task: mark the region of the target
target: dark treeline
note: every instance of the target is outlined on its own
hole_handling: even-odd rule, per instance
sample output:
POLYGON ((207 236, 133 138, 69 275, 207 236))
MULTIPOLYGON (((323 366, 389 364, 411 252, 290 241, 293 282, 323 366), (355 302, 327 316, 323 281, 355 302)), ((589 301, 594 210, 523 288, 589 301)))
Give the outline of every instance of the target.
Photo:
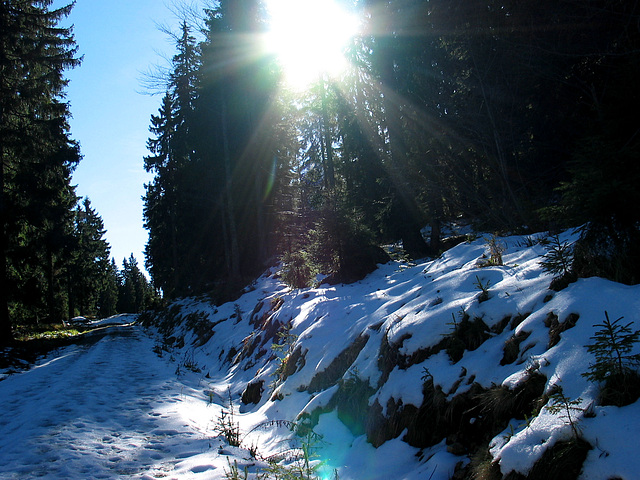
MULTIPOLYGON (((155 286, 169 297, 213 291, 214 299, 227 299, 274 258, 285 260, 285 280, 295 285, 311 285, 317 272, 331 273, 333 281, 348 281, 365 273, 385 256, 375 245, 400 240, 409 256, 437 255, 442 248, 441 225, 461 218, 488 232, 522 232, 584 225, 575 253, 574 275, 597 275, 637 284, 640 261, 640 224, 639 93, 635 83, 640 76, 640 16, 636 2, 598 0, 520 1, 371 0, 345 3, 362 16, 364 29, 347 50, 352 66, 339 78, 322 76, 303 92, 288 89, 276 57, 265 53, 260 39, 268 27, 264 5, 258 0, 225 0, 202 12, 202 28, 184 22, 174 38, 176 47, 159 112, 152 117, 145 168, 155 176, 146 188, 144 217, 150 238, 144 255, 155 286), (428 239, 420 233, 425 224, 431 227, 428 239)), ((69 135, 64 70, 80 64, 71 29, 57 26, 73 6, 51 10, 51 0, 11 0, 0 2, 0 339, 11 340, 12 326, 56 321, 76 314, 99 315, 145 309, 156 296, 132 256, 119 269, 110 258, 102 221, 87 199, 78 199, 70 179, 81 157, 78 145, 69 135)))
POLYGON ((58 23, 70 13, 72 6, 52 10, 50 0, 7 0, 0 3, 0 345, 12 341, 16 328, 41 323, 61 323, 64 319, 78 315, 108 315, 121 311, 139 311, 149 303, 154 293, 133 258, 125 260, 122 271, 109 258, 110 247, 104 238, 104 224, 87 199, 78 199, 70 178, 81 157, 78 144, 70 138, 68 120, 71 113, 63 95, 67 82, 63 75, 64 70, 80 64, 71 29, 58 27, 58 23))
POLYGON ((145 220, 150 236, 145 259, 154 282, 168 297, 212 291, 222 299, 276 256, 285 259, 287 280, 296 285, 309 284, 318 270, 333 274, 334 280, 347 280, 381 257, 374 245, 401 239, 407 253, 416 257, 440 253, 442 224, 462 218, 487 231, 522 232, 585 225, 575 261, 579 275, 598 274, 629 283, 638 281, 640 178, 639 92, 634 83, 640 76, 640 13, 636 2, 601 0, 506 1, 478 0, 369 0, 348 6, 362 14, 365 29, 348 50, 352 68, 340 79, 323 77, 302 93, 288 92, 275 58, 261 54, 260 36, 267 27, 263 4, 257 0, 225 0, 205 11, 202 33, 185 22, 175 38, 176 48, 161 107, 152 122, 145 167, 156 176, 146 187, 145 220), (419 231, 426 225, 432 226, 427 239, 419 231))

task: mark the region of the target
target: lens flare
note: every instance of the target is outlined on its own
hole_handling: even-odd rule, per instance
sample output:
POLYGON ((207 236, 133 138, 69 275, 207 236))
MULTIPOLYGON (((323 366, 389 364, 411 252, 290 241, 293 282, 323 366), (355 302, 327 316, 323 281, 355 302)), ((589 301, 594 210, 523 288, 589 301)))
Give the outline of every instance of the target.
POLYGON ((348 62, 344 54, 346 48, 360 29, 358 18, 331 0, 270 0, 267 7, 270 15, 270 27, 265 39, 267 50, 278 57, 286 79, 293 87, 304 88, 317 80, 321 75, 338 76, 347 68, 348 62))

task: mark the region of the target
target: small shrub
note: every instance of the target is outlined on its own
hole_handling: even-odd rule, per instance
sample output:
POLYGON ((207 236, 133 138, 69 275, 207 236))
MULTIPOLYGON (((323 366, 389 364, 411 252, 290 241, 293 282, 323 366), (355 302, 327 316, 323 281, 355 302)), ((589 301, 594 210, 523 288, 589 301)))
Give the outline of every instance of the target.
POLYGON ((319 441, 323 438, 310 429, 307 434, 303 437, 299 448, 294 449, 275 456, 267 460, 269 464, 257 477, 260 480, 321 480, 321 478, 329 478, 339 480, 336 470, 332 477, 319 476, 319 471, 324 464, 317 460, 318 455, 316 453, 319 441))
POLYGON ((522 248, 524 247, 529 248, 533 247, 537 245, 545 245, 549 243, 544 236, 525 236, 522 240, 517 242, 516 245, 517 247, 522 248))
POLYGON ((238 467, 237 460, 234 460, 232 464, 230 460, 231 459, 227 458, 228 465, 230 470, 224 469, 225 479, 228 480, 248 480, 248 469, 245 465, 241 477, 240 471, 238 467))
POLYGON ((625 317, 620 317, 612 322, 605 310, 605 319, 602 324, 596 324, 600 329, 590 338, 594 343, 586 345, 587 350, 595 355, 596 359, 595 363, 591 364, 587 372, 582 375, 592 382, 602 383, 601 400, 603 404, 622 406, 630 404, 640 397, 640 378, 637 369, 640 364, 640 355, 631 353, 640 336, 640 330, 633 331, 629 328, 633 322, 623 325, 619 322, 625 317))
POLYGON ((485 240, 489 249, 489 257, 487 262, 485 266, 502 266, 503 264, 502 253, 507 249, 502 243, 498 241, 496 235, 495 235, 485 240))
POLYGON ((289 322, 288 324, 282 325, 281 329, 277 332, 278 342, 271 345, 271 349, 275 352, 277 359, 278 365, 273 375, 275 378, 271 385, 272 391, 276 389, 278 385, 286 379, 286 373, 289 368, 289 363, 291 360, 293 349, 298 337, 290 332, 292 327, 289 322))
POLYGON ((474 286, 479 290, 480 290, 480 294, 478 296, 478 301, 481 303, 489 299, 490 295, 489 288, 491 283, 489 279, 484 282, 476 275, 476 282, 474 282, 474 286))
POLYGON ((230 390, 228 393, 229 399, 229 403, 228 410, 222 409, 217 423, 214 428, 215 432, 224 437, 227 442, 230 446, 239 447, 241 443, 239 423, 235 421, 235 410, 230 390))
POLYGON ((284 255, 282 259, 284 264, 281 273, 282 280, 293 288, 303 288, 313 286, 316 274, 318 273, 318 267, 313 260, 312 256, 304 250, 298 250, 284 255))
POLYGON ((570 426, 574 439, 577 439, 581 437, 581 433, 577 424, 576 414, 585 412, 583 408, 579 406, 582 402, 582 398, 579 398, 572 400, 565 396, 561 388, 558 388, 557 391, 549 396, 551 404, 545 408, 553 415, 558 415, 562 419, 570 426))
POLYGON ((577 278, 572 268, 574 256, 573 248, 571 244, 567 242, 561 242, 558 235, 555 235, 549 243, 547 247, 547 253, 543 255, 543 259, 540 263, 546 273, 554 275, 554 277, 549 288, 555 291, 559 291, 567 287, 570 283, 574 282, 577 278))
POLYGON ((183 368, 194 373, 200 373, 202 370, 197 364, 195 360, 195 350, 190 350, 185 353, 184 359, 182 365, 183 368))

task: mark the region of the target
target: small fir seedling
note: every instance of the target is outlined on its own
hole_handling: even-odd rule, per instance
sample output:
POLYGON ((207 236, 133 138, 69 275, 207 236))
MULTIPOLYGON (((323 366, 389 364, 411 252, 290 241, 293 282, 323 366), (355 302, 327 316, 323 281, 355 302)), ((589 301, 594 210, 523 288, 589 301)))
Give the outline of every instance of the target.
POLYGON ((558 277, 562 277, 570 275, 573 261, 573 247, 567 242, 561 242, 558 235, 554 235, 551 239, 547 248, 547 253, 543 255, 543 259, 540 263, 545 271, 546 272, 558 277))
POLYGON ((291 333, 292 326, 290 323, 283 325, 277 333, 278 338, 278 342, 272 344, 271 349, 280 357, 285 357, 289 355, 293 352, 293 347, 298 339, 297 335, 291 333))
POLYGON ((476 282, 473 283, 480 292, 478 299, 479 302, 483 302, 489 299, 489 288, 491 283, 489 279, 484 282, 476 275, 476 282))
POLYGON ((294 349, 295 344, 298 338, 295 334, 291 333, 292 325, 289 323, 282 326, 280 330, 277 332, 278 342, 271 345, 272 350, 276 355, 278 365, 273 375, 275 379, 270 386, 273 392, 284 379, 288 362, 294 349))
POLYGON ((606 310, 604 323, 594 325, 601 328, 590 338, 594 343, 586 345, 587 350, 595 355, 597 361, 589 367, 589 371, 582 375, 591 381, 601 382, 612 376, 623 376, 630 371, 634 371, 640 364, 640 354, 632 354, 633 347, 639 341, 640 329, 632 332, 630 328, 633 322, 623 325, 619 322, 625 317, 620 317, 612 322, 606 310))
POLYGON ((248 480, 249 476, 248 472, 248 468, 245 466, 243 470, 241 475, 240 471, 238 467, 237 460, 234 460, 232 464, 230 460, 231 459, 227 458, 228 465, 230 470, 224 469, 225 479, 228 480, 248 480))
POLYGON ((214 429, 219 435, 223 436, 230 446, 239 447, 241 443, 240 434, 240 428, 239 423, 235 421, 235 410, 230 390, 228 391, 229 398, 229 406, 228 410, 222 409, 217 423, 214 429))
POLYGON ((640 338, 640 330, 632 331, 630 327, 633 323, 621 324, 622 316, 611 322, 607 311, 605 311, 605 319, 602 324, 594 325, 601 328, 590 338, 594 342, 585 346, 587 350, 595 355, 596 361, 589 366, 588 372, 581 374, 590 381, 604 384, 602 395, 605 403, 621 406, 636 401, 639 387, 638 382, 639 378, 637 369, 640 365, 640 354, 632 354, 634 347, 640 338))
POLYGON ((573 400, 565 396, 561 388, 559 388, 556 392, 549 396, 550 404, 546 408, 552 415, 559 415, 560 418, 565 420, 570 427, 573 434, 574 439, 580 438, 581 434, 577 421, 578 421, 577 415, 584 412, 584 409, 580 406, 582 402, 582 398, 578 398, 573 400))

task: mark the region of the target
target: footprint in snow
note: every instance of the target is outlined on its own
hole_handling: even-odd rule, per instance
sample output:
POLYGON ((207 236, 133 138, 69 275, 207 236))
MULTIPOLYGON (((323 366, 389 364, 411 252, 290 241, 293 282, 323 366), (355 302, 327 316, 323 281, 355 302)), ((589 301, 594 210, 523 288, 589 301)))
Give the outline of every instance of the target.
POLYGON ((199 465, 201 466, 196 466, 191 468, 190 471, 193 473, 201 473, 205 472, 209 470, 214 470, 216 467, 212 465, 199 465))

